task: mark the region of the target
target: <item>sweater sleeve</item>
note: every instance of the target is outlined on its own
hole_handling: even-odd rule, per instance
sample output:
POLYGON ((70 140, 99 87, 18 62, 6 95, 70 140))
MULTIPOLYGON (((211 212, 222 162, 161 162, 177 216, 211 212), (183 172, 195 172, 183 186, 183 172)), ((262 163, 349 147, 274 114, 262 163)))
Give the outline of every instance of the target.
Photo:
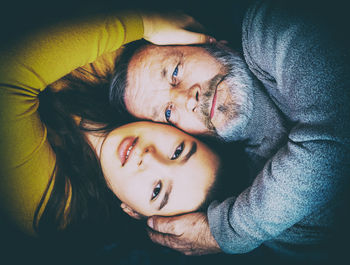
POLYGON ((33 233, 32 224, 35 210, 53 173, 55 162, 55 156, 50 147, 46 138, 46 130, 45 125, 41 123, 37 110, 39 105, 38 95, 50 84, 77 68, 93 61, 102 54, 116 50, 125 43, 142 38, 143 34, 143 26, 141 17, 137 14, 126 14, 84 18, 58 24, 42 29, 22 38, 1 51, 0 72, 0 102, 1 110, 0 114, 1 130, 1 182, 0 189, 1 209, 10 220, 26 232, 33 233))
POLYGON ((259 3, 250 8, 246 15, 243 29, 243 44, 245 58, 251 70, 264 84, 270 96, 283 113, 291 126, 287 141, 267 162, 252 184, 236 198, 231 198, 221 203, 213 203, 209 208, 208 217, 211 230, 220 247, 227 253, 242 253, 250 251, 266 241, 275 239, 292 244, 302 243, 307 244, 318 243, 322 236, 320 228, 329 229, 335 217, 335 212, 330 211, 348 184, 350 168, 350 122, 348 118, 350 111, 349 79, 350 73, 348 56, 343 47, 328 35, 330 31, 323 30, 320 21, 313 24, 310 15, 307 20, 297 15, 296 9, 280 8, 270 3, 259 3), (286 236, 296 224, 302 233, 298 237, 286 236), (315 232, 309 238, 306 231, 315 232))

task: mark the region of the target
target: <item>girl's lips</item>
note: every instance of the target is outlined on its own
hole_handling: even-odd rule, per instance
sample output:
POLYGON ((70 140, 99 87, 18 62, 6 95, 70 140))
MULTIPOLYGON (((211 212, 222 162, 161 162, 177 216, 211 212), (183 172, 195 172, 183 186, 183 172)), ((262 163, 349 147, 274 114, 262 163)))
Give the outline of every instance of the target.
POLYGON ((118 148, 118 153, 121 163, 122 166, 124 166, 128 159, 132 151, 134 146, 136 145, 138 138, 139 137, 127 137, 123 139, 118 148))

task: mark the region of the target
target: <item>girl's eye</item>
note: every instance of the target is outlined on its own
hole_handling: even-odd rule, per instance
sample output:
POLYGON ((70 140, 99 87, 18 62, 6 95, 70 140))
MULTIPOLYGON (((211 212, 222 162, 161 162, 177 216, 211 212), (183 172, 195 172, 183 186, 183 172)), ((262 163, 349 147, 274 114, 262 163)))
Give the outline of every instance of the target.
POLYGON ((154 189, 152 193, 152 194, 151 200, 154 200, 159 194, 161 190, 162 186, 161 182, 159 182, 154 189))
POLYGON ((172 105, 170 105, 170 106, 166 108, 165 113, 165 118, 167 122, 169 122, 171 117, 171 111, 172 105))
POLYGON ((171 156, 171 160, 174 160, 178 158, 181 154, 184 148, 184 142, 182 142, 176 149, 172 157, 171 156))

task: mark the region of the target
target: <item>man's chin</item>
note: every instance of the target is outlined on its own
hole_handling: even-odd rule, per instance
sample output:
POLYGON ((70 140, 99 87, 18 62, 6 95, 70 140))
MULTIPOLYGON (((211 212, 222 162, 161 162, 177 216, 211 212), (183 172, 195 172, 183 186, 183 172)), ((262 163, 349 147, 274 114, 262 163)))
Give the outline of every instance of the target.
POLYGON ((230 121, 222 119, 225 118, 223 114, 221 116, 216 118, 221 118, 220 120, 218 119, 215 120, 216 116, 212 121, 212 124, 214 129, 212 133, 214 133, 211 135, 215 135, 219 138, 226 139, 229 134, 230 136, 232 129, 233 125, 230 124, 230 121))
POLYGON ((241 138, 243 134, 242 129, 237 122, 232 120, 233 121, 228 121, 224 124, 223 124, 219 127, 216 128, 216 133, 218 137, 222 140, 226 142, 236 141, 241 140, 241 138))
POLYGON ((207 129, 209 130, 207 130, 201 134, 202 136, 207 137, 213 137, 217 138, 218 136, 218 135, 215 128, 213 127, 209 128, 207 129))

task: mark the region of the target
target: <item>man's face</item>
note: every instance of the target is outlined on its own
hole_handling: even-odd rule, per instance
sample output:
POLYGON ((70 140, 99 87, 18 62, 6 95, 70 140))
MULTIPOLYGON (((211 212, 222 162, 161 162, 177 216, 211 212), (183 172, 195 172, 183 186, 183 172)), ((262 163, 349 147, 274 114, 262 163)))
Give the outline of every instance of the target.
POLYGON ((132 57, 128 68, 127 85, 124 98, 127 109, 133 115, 142 119, 148 119, 159 122, 168 122, 190 133, 197 134, 215 134, 227 130, 236 116, 237 109, 236 105, 238 96, 231 92, 232 83, 229 79, 229 68, 210 55, 204 47, 182 46, 159 46, 149 45, 132 57))

